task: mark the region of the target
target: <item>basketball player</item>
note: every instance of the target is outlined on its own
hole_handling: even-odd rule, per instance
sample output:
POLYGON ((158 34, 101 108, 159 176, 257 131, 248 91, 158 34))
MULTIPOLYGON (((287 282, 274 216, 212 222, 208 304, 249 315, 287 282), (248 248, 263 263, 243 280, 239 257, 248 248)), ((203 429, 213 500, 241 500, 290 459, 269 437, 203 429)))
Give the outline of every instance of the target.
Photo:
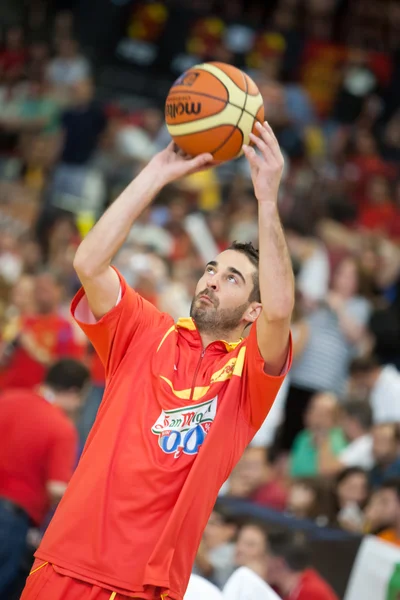
POLYGON ((107 383, 104 398, 76 472, 36 554, 36 560, 21 599, 27 600, 122 600, 127 598, 182 600, 203 531, 221 487, 267 415, 291 362, 289 325, 294 301, 294 282, 290 260, 278 214, 276 200, 284 163, 277 140, 266 122, 251 139, 260 152, 246 146, 243 150, 250 164, 254 189, 259 207, 259 255, 250 244, 235 244, 208 264, 197 286, 190 317, 176 322, 139 296, 110 264, 140 213, 149 205, 162 187, 181 177, 212 165, 212 156, 205 154, 192 159, 176 152, 173 144, 155 156, 105 213, 78 248, 74 264, 83 286, 72 302, 72 314, 92 342, 105 366, 107 383), (252 324, 248 337, 241 339, 245 329, 252 324))

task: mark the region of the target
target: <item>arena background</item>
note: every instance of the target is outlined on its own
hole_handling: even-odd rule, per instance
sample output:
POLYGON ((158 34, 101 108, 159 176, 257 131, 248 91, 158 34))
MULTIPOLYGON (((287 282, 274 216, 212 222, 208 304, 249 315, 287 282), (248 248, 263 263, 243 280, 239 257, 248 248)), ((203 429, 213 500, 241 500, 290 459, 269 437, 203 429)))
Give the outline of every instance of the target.
MULTIPOLYGON (((266 116, 276 132, 286 159, 279 205, 297 278, 298 299, 293 327, 300 341, 293 374, 252 448, 221 493, 221 502, 239 524, 254 516, 270 530, 293 529, 308 533, 314 564, 343 599, 356 554, 364 537, 393 527, 400 546, 400 497, 393 498, 393 511, 388 515, 379 490, 386 477, 400 476, 399 411, 400 386, 400 3, 394 0, 277 0, 266 3, 246 0, 145 2, 122 0, 84 0, 68 2, 2 0, 0 8, 1 41, 0 70, 0 391, 15 384, 38 385, 37 375, 27 376, 15 351, 25 310, 33 310, 33 287, 44 267, 56 275, 53 284, 54 310, 68 318, 68 305, 79 284, 71 266, 75 248, 101 213, 147 161, 168 142, 161 111, 170 85, 183 70, 199 62, 218 59, 246 70, 258 84, 264 97, 266 116), (316 465, 312 473, 293 467, 300 447, 281 431, 293 427, 284 407, 303 385, 313 392, 335 392, 339 409, 354 398, 371 406, 374 421, 362 434, 377 439, 388 420, 386 456, 373 455, 368 469, 363 456, 356 458, 364 471, 347 474, 352 490, 343 489, 340 478, 322 467, 319 447, 315 447, 316 465), (355 322, 361 327, 356 338, 348 345, 332 297, 343 305, 358 300, 355 322), (316 382, 306 370, 319 343, 325 347, 322 368, 324 380, 316 382), (371 357, 376 358, 375 378, 361 381, 351 366, 356 358, 365 366, 371 357), (342 346, 333 345, 330 353, 326 322, 317 319, 328 308, 335 317, 334 333, 342 346), (330 383, 337 353, 347 355, 342 367, 343 386, 330 383), (384 416, 378 407, 390 405, 384 416)), ((257 241, 257 208, 246 163, 243 159, 168 187, 135 225, 116 262, 130 284, 158 307, 178 317, 187 314, 194 287, 208 254, 223 249, 234 239, 257 241)), ((82 446, 93 422, 105 384, 101 364, 75 329, 75 354, 91 367, 92 384, 82 413, 74 416, 82 446)), ((22 582, 41 532, 33 531, 28 543, 26 564, 20 566, 22 582)), ((331 427, 347 434, 340 410, 329 416, 331 427)), ((313 434, 303 404, 297 427, 313 434)))

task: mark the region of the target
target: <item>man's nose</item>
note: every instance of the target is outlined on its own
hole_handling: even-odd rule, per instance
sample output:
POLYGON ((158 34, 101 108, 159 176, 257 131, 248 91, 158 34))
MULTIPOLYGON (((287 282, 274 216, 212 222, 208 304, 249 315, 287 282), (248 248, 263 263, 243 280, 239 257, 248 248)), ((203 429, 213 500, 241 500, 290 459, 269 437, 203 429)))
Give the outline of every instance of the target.
POLYGON ((215 291, 218 289, 218 282, 215 275, 213 277, 208 279, 207 282, 207 288, 212 290, 215 291))

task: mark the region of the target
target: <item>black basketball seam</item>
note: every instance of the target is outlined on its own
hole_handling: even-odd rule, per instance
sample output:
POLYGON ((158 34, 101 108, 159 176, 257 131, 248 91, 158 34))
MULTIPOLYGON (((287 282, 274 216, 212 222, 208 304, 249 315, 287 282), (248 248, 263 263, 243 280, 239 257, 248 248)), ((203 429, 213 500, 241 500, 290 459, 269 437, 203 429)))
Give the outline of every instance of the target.
POLYGON ((242 143, 243 141, 243 135, 242 131, 238 128, 238 124, 243 116, 244 108, 246 106, 248 91, 247 79, 241 71, 241 73, 245 83, 245 97, 243 107, 241 108, 241 112, 236 124, 233 130, 232 131, 224 141, 223 143, 219 145, 216 149, 212 151, 212 154, 216 153, 219 150, 223 148, 223 147, 229 140, 233 135, 236 130, 237 129, 238 129, 242 137, 242 143))

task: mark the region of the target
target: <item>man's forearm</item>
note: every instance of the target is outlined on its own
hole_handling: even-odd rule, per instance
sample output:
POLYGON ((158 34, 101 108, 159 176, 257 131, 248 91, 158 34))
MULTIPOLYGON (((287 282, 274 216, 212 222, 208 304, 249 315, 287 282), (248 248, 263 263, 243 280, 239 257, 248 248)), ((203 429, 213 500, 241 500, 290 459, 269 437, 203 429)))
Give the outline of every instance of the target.
POLYGON ((259 276, 261 299, 263 310, 263 314, 268 321, 278 321, 290 317, 294 304, 294 276, 290 257, 279 216, 277 205, 269 201, 261 201, 259 205, 259 276))
POLYGON ((82 242, 77 251, 74 263, 77 270, 82 269, 92 275, 99 273, 109 266, 113 258, 123 244, 134 222, 142 212, 151 202, 162 187, 161 183, 157 182, 152 171, 144 169, 120 195, 102 216, 82 242))

